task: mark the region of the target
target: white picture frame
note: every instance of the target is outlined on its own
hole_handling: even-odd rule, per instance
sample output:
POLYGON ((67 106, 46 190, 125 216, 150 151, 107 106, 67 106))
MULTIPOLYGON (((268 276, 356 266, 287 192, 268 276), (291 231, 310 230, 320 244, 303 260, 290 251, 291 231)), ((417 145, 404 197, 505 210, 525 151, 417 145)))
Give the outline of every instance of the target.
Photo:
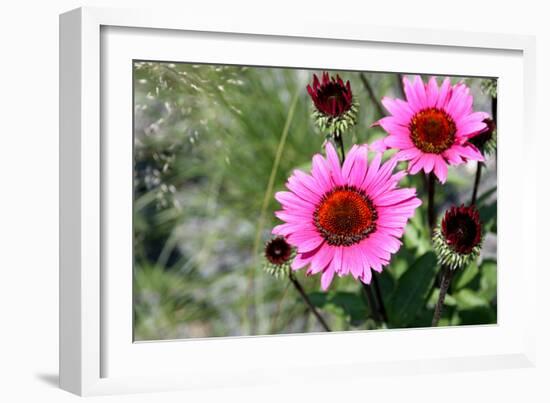
POLYGON ((258 22, 198 19, 165 11, 80 8, 60 16, 60 386, 79 395, 127 393, 222 386, 240 386, 297 381, 292 374, 300 370, 300 381, 331 379, 352 371, 358 376, 385 373, 411 374, 422 372, 528 367, 535 364, 534 321, 525 312, 535 312, 535 286, 526 279, 536 275, 535 253, 528 253, 527 233, 535 233, 536 213, 528 201, 535 199, 536 175, 525 177, 513 170, 512 151, 527 162, 534 144, 535 42, 528 36, 346 25, 327 25, 306 21, 299 25, 258 22), (135 59, 379 70, 491 76, 499 77, 499 212, 511 208, 517 214, 504 220, 499 214, 499 317, 497 326, 424 329, 168 341, 134 343, 131 337, 131 271, 127 270, 131 255, 131 209, 127 210, 131 195, 131 131, 125 136, 111 133, 125 133, 131 125, 131 87, 131 67, 127 62, 135 59), (324 47, 347 56, 328 61, 315 56, 314 47, 324 47), (522 300, 512 302, 512 290, 521 290, 522 300), (125 270, 110 270, 114 261, 125 270), (363 55, 380 56, 363 60, 363 55), (364 357, 352 352, 364 351, 364 357), (408 54, 407 62, 399 59, 408 54))

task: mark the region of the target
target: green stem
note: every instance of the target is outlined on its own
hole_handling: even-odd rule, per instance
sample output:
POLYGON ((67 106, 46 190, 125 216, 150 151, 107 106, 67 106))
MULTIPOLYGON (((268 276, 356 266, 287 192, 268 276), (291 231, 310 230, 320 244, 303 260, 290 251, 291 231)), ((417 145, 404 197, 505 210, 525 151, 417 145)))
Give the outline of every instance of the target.
POLYGON ((381 323, 383 319, 382 318, 378 309, 378 307, 376 303, 375 298, 370 286, 366 284, 361 282, 365 295, 366 295, 369 307, 370 307, 373 318, 377 323, 381 323))
POLYGON ((442 266, 442 277, 441 282, 440 291, 437 303, 435 307, 434 314, 432 322, 432 328, 438 325, 443 309, 445 297, 451 281, 453 275, 453 271, 446 266, 442 266))
POLYGON ((384 109, 378 98, 377 98, 371 85, 364 73, 360 73, 360 78, 367 92, 369 97, 374 105, 379 116, 380 117, 384 116, 384 109))
POLYGON ((340 160, 341 164, 343 164, 345 160, 345 151, 344 144, 342 136, 342 134, 337 131, 333 134, 333 136, 334 140, 338 147, 340 156, 340 160))
POLYGON ((293 274, 292 272, 289 272, 289 279, 304 301, 309 309, 314 315, 321 325, 325 331, 329 332, 331 331, 328 325, 324 319, 317 310, 313 304, 305 291, 300 283, 293 274))
POLYGON ((378 308, 383 321, 387 323, 388 321, 387 313, 385 307, 382 295, 381 290, 378 279, 378 273, 374 272, 373 274, 372 272, 372 279, 375 291, 376 296, 378 301, 378 308))
POLYGON ((435 176, 433 172, 430 172, 428 178, 428 221, 430 229, 430 237, 435 227, 435 207, 434 203, 435 193, 435 176))
POLYGON ((480 181, 481 174, 482 168, 482 162, 478 161, 477 163, 477 167, 476 172, 474 185, 471 202, 471 205, 475 205, 477 200, 478 189, 480 181))
POLYGON ((406 98, 403 87, 403 78, 404 78, 403 74, 399 73, 395 76, 397 76, 398 84, 397 86, 402 100, 406 98))

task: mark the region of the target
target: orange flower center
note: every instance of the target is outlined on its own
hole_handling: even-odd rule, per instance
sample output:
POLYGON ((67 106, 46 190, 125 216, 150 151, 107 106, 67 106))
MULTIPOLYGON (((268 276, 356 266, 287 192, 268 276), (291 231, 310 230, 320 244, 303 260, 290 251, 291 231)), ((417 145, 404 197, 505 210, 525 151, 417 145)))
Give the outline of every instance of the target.
POLYGON ((334 189, 324 195, 314 214, 314 223, 321 234, 326 240, 329 245, 342 246, 342 245, 349 246, 359 242, 364 239, 376 229, 377 212, 372 202, 362 191, 350 186, 343 186, 334 189))
POLYGON ((410 137, 415 146, 423 152, 428 153, 440 154, 452 146, 455 140, 456 126, 453 120, 445 111, 434 108, 429 108, 418 112, 412 119, 410 125, 410 137))

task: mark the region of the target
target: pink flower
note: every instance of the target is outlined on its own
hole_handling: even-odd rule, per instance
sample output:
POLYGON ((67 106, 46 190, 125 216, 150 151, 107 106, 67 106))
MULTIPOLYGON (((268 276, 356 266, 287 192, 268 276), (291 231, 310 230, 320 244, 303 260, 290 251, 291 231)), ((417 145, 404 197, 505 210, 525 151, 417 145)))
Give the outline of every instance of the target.
POLYGON ((388 264, 391 255, 399 250, 401 243, 400 238, 407 222, 421 202, 416 196, 416 188, 397 188, 398 181, 405 175, 404 171, 392 173, 398 161, 394 158, 381 165, 382 154, 378 152, 369 164, 367 160, 367 146, 353 146, 342 167, 332 143, 326 145, 326 159, 318 154, 313 157, 311 175, 295 170, 286 185, 290 191, 278 192, 275 196, 282 206, 282 210, 275 212, 276 216, 286 223, 274 227, 273 233, 284 236, 290 244, 297 248, 297 255, 292 264, 292 269, 297 270, 308 265, 307 275, 322 273, 321 284, 324 291, 329 287, 335 274, 341 276, 350 275, 369 285, 372 276, 371 269, 381 273, 383 265, 388 264))
POLYGON ((429 80, 428 84, 424 84, 419 76, 415 76, 413 84, 404 77, 404 90, 407 100, 383 98, 382 103, 392 115, 381 119, 377 122, 389 135, 372 146, 376 149, 395 148, 399 150, 395 157, 402 161, 409 161, 409 173, 415 174, 422 170, 427 173, 433 172, 443 184, 447 177, 447 164, 457 165, 470 160, 483 161, 484 157, 475 146, 467 141, 485 129, 487 124, 482 121, 490 116, 486 112, 472 112, 473 99, 467 86, 461 82, 451 87, 449 77, 445 79, 439 88, 434 76, 429 80))

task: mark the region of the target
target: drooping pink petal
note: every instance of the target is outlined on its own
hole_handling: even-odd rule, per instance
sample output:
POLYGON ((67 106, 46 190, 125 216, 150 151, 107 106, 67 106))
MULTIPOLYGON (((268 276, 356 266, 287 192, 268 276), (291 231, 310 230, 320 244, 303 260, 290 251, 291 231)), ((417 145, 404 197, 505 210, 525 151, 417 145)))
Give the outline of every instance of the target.
POLYGON ((334 276, 334 272, 330 267, 326 269, 325 270, 321 277, 321 286, 323 291, 326 291, 329 287, 332 282, 334 276))
POLYGON ((445 183, 446 182, 447 174, 448 170, 446 162, 440 157, 436 157, 434 163, 434 173, 441 183, 445 183))
POLYGON ((478 149, 474 146, 470 144, 467 144, 463 146, 459 146, 455 147, 455 149, 463 158, 476 161, 484 161, 485 159, 478 149))
POLYGON ((400 161, 404 161, 413 159, 420 156, 422 152, 416 148, 410 148, 408 149, 402 150, 400 151, 396 154, 396 158, 400 161))
POLYGON ((306 255, 298 253, 291 264, 291 269, 295 271, 300 269, 306 266, 310 263, 314 256, 310 255, 306 255))
POLYGON ((310 268, 311 274, 316 274, 322 271, 328 267, 334 257, 335 253, 335 248, 329 245, 325 245, 327 246, 320 248, 318 253, 315 254, 311 262, 311 266, 310 268))

